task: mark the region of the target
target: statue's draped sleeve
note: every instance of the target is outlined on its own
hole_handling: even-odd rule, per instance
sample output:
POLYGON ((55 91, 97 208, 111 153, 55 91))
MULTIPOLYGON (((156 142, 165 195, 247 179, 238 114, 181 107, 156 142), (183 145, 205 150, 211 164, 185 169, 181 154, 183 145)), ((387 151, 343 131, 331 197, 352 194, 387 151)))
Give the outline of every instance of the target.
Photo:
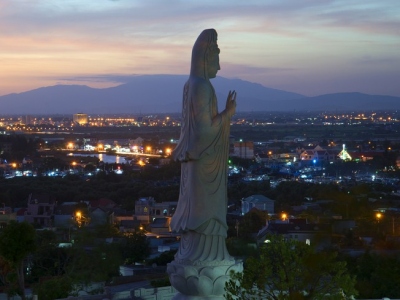
POLYGON ((184 87, 183 95, 182 116, 183 120, 180 139, 177 146, 172 153, 172 157, 176 160, 180 161, 197 160, 204 156, 215 152, 216 148, 228 142, 229 128, 230 117, 224 111, 219 115, 214 89, 208 81, 201 79, 192 79, 191 77, 184 87))

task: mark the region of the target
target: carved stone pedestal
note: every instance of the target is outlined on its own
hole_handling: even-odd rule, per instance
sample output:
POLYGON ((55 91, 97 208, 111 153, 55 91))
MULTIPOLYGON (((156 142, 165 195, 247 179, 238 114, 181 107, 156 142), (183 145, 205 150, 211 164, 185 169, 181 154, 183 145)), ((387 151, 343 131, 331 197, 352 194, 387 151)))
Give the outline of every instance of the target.
POLYGON ((230 278, 230 271, 241 272, 243 271, 243 266, 242 261, 226 261, 198 262, 194 264, 183 262, 172 261, 167 267, 167 272, 169 276, 171 284, 179 293, 171 299, 174 300, 223 300, 225 291, 224 290, 225 284, 230 278))

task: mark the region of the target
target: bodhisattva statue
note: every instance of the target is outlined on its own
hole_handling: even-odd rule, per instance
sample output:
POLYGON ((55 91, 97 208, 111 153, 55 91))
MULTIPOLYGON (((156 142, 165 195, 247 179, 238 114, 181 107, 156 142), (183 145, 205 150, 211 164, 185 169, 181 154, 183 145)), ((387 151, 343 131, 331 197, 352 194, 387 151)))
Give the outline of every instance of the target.
POLYGON ((173 262, 169 264, 168 268, 171 284, 181 293, 173 299, 220 299, 223 294, 223 287, 231 269, 237 271, 242 267, 242 263, 237 263, 229 254, 226 247, 227 226, 226 222, 227 206, 227 166, 229 151, 229 143, 230 121, 236 110, 236 91, 231 91, 228 95, 225 109, 219 114, 215 91, 209 79, 215 77, 220 68, 219 61, 219 55, 220 51, 217 44, 217 32, 213 29, 207 29, 202 32, 193 45, 190 76, 183 89, 182 124, 180 139, 177 146, 172 153, 172 158, 181 162, 181 176, 179 200, 176 211, 171 222, 171 230, 181 233, 181 240, 179 249, 173 262))

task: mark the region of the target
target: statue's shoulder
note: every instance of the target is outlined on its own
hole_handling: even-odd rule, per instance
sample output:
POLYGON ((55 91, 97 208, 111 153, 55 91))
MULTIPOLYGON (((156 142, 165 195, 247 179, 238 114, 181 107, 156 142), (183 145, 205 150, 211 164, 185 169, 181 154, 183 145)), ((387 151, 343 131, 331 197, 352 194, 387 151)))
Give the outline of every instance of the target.
POLYGON ((213 88, 209 80, 200 77, 192 76, 191 76, 186 84, 190 89, 192 92, 193 93, 204 93, 208 94, 209 93, 213 93, 213 88))

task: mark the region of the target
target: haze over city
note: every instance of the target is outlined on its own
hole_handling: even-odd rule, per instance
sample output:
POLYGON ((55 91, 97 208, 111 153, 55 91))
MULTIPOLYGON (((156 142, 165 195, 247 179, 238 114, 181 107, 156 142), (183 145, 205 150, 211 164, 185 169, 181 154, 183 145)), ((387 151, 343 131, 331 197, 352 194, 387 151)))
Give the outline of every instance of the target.
POLYGON ((0 60, 2 67, 0 75, 0 96, 58 84, 78 84, 101 88, 119 85, 130 81, 132 76, 144 74, 189 74, 191 49, 198 34, 205 28, 215 28, 219 35, 218 40, 221 51, 221 68, 219 75, 228 78, 237 78, 262 84, 267 87, 313 96, 330 93, 353 92, 394 96, 400 96, 400 61, 399 54, 400 2, 391 0, 379 1, 364 0, 338 1, 217 1, 63 1, 59 0, 45 1, 2 0, 0 4, 0 60))

